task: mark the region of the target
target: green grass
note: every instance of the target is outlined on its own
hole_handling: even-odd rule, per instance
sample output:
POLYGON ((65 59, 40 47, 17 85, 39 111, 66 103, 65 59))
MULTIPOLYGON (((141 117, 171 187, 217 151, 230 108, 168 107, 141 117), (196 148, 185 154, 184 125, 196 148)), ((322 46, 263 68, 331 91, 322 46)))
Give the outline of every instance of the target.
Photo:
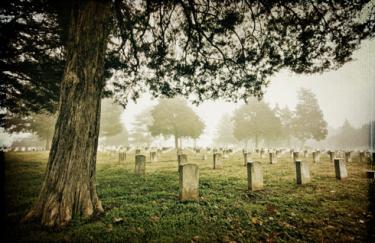
MULTIPOLYGON (((57 231, 40 227, 37 223, 19 224, 20 220, 37 196, 42 181, 48 154, 40 152, 15 152, 6 154, 5 174, 6 178, 5 192, 7 219, 6 232, 8 240, 17 241, 32 241, 43 242, 47 241, 110 242, 189 242, 193 241, 206 242, 218 241, 223 242, 268 242, 363 242, 368 240, 366 224, 373 218, 368 209, 368 182, 364 175, 366 165, 360 164, 358 158, 354 157, 353 162, 347 165, 349 177, 346 181, 335 180, 333 163, 329 162, 328 156, 323 155, 321 163, 317 164, 310 163, 310 168, 313 178, 311 184, 299 186, 295 182, 295 168, 289 155, 283 155, 275 165, 268 164, 268 159, 252 158, 263 163, 265 190, 253 193, 247 190, 246 167, 243 166, 243 158, 241 153, 232 154, 225 160, 223 169, 212 170, 212 154, 204 162, 199 154, 188 153, 189 162, 200 164, 200 200, 195 202, 178 202, 178 182, 177 163, 173 152, 162 154, 159 162, 147 163, 146 177, 134 176, 134 154, 128 154, 127 163, 118 164, 117 157, 102 153, 98 155, 97 176, 97 189, 106 213, 99 218, 88 220, 81 218, 74 218, 71 224, 62 230, 57 231), (119 218, 121 222, 113 222, 119 218)), ((305 160, 311 161, 311 156, 305 160)))

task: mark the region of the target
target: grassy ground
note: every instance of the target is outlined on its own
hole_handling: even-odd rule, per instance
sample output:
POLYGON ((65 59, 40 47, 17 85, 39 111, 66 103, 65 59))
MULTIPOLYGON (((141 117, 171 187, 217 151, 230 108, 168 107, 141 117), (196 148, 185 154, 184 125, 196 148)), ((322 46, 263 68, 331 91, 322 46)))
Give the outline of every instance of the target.
MULTIPOLYGON (((48 154, 40 152, 15 152, 6 154, 6 179, 5 192, 7 219, 6 229, 8 240, 17 241, 77 241, 112 242, 117 241, 130 242, 210 242, 214 241, 229 242, 299 242, 368 242, 368 223, 374 219, 369 209, 368 181, 364 176, 365 165, 359 163, 358 157, 353 157, 353 162, 347 165, 349 177, 346 181, 335 180, 333 164, 329 162, 328 156, 323 155, 321 163, 317 164, 310 163, 311 174, 313 178, 311 184, 300 186, 296 185, 294 164, 288 154, 282 156, 277 164, 270 165, 267 159, 252 158, 263 163, 265 187, 263 191, 252 193, 247 191, 246 167, 243 166, 243 159, 240 153, 232 154, 225 160, 223 169, 212 170, 212 155, 208 153, 208 159, 204 162, 199 154, 188 153, 189 162, 200 164, 200 200, 196 202, 178 202, 178 182, 177 163, 173 152, 162 154, 159 162, 147 163, 146 177, 134 176, 134 154, 128 154, 127 163, 119 164, 117 157, 102 153, 98 155, 97 188, 106 212, 102 217, 90 220, 75 218, 72 223, 63 230, 57 231, 42 228, 37 224, 20 224, 19 221, 34 201, 41 184, 48 154)), ((311 156, 305 160, 311 161, 311 156)))

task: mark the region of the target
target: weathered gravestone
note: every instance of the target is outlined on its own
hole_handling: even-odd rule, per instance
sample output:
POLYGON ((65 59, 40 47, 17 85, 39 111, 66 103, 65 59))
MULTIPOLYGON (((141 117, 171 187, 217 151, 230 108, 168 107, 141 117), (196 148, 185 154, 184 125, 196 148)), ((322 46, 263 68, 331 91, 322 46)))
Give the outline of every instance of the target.
POLYGON ((305 184, 310 183, 311 180, 309 167, 308 163, 303 161, 297 160, 295 161, 296 171, 296 178, 297 184, 305 184))
POLYGON ((365 153, 366 152, 363 151, 359 152, 359 155, 360 163, 366 163, 367 161, 367 157, 366 159, 365 153))
POLYGON ((179 166, 179 199, 182 201, 191 200, 195 200, 199 199, 199 169, 198 165, 194 164, 183 164, 179 166))
POLYGON ((276 164, 277 162, 277 157, 275 153, 271 152, 269 154, 270 164, 276 164))
POLYGON ((346 167, 345 162, 341 159, 334 159, 335 172, 336 178, 341 180, 347 178, 347 176, 348 176, 346 167))
POLYGON ((120 152, 119 155, 119 163, 127 161, 126 160, 126 152, 120 152))
POLYGON ((178 157, 178 169, 180 165, 185 164, 188 162, 188 158, 187 154, 179 154, 178 157))
POLYGON ((305 157, 303 158, 307 158, 308 156, 308 150, 304 150, 303 156, 305 157))
POLYGON ((136 155, 135 158, 135 174, 138 175, 145 175, 146 165, 146 156, 144 155, 136 155))
POLYGON ((328 151, 328 152, 330 159, 331 162, 334 162, 335 154, 336 153, 332 151, 328 151))
POLYGON ((280 158, 279 157, 281 153, 281 150, 276 150, 275 152, 276 158, 280 158))
POLYGON ((263 177, 262 166, 260 162, 247 161, 247 170, 248 186, 248 190, 253 191, 255 191, 263 189, 263 177))
POLYGON ((315 163, 319 163, 320 161, 320 152, 318 151, 313 151, 312 154, 314 164, 315 163))
POLYGON ((247 166, 247 162, 250 160, 251 154, 250 152, 245 152, 243 153, 244 159, 244 166, 247 166))
POLYGON ((293 158, 294 149, 290 149, 289 153, 290 151, 290 156, 293 160, 294 156, 293 158))
POLYGON ((299 159, 299 152, 295 151, 297 152, 293 152, 293 160, 294 162, 299 159))
POLYGON ((263 158, 264 158, 265 150, 262 148, 260 151, 260 157, 263 158))
POLYGON ((224 159, 227 159, 228 157, 228 152, 225 148, 223 151, 222 149, 222 155, 224 159))
POLYGON ((352 162, 352 156, 350 155, 352 155, 350 151, 346 151, 348 152, 345 152, 345 162, 347 163, 352 162))
POLYGON ((150 162, 157 162, 158 158, 157 157, 157 152, 153 151, 151 151, 150 154, 150 162))
POLYGON ((220 153, 214 153, 213 156, 213 169, 219 169, 223 167, 222 162, 222 154, 220 153))

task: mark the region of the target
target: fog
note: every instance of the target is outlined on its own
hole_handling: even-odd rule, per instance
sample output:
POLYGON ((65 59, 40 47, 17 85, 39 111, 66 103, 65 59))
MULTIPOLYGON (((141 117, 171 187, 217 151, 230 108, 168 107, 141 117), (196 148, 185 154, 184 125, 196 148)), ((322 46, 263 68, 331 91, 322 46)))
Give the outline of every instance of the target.
MULTIPOLYGON (((375 86, 375 57, 374 53, 375 47, 375 40, 363 42, 360 48, 354 53, 353 60, 337 70, 320 74, 306 75, 297 75, 285 70, 272 77, 271 82, 265 93, 264 100, 273 107, 276 103, 281 107, 288 106, 293 111, 297 102, 297 91, 301 88, 306 88, 315 93, 329 127, 337 128, 341 126, 347 118, 354 127, 359 127, 365 123, 375 119, 375 114, 374 110, 375 104, 374 94, 375 86)), ((197 107, 192 105, 193 108, 203 120, 206 125, 206 129, 199 141, 199 145, 203 146, 210 145, 215 134, 218 121, 224 114, 230 114, 244 103, 231 103, 220 101, 206 101, 197 107)), ((131 131, 134 116, 147 107, 155 105, 157 101, 151 98, 149 94, 145 94, 135 103, 131 101, 123 114, 122 119, 129 131, 131 131)))
MULTIPOLYGON (((287 106, 293 111, 297 102, 297 91, 301 88, 306 88, 311 90, 316 96, 329 127, 339 128, 347 118, 353 126, 357 128, 371 120, 375 120, 375 101, 374 97, 375 87, 375 56, 373 55, 375 48, 375 40, 363 42, 360 48, 355 53, 351 62, 347 63, 338 70, 327 72, 321 74, 305 75, 297 75, 285 70, 271 77, 271 82, 269 86, 265 91, 264 100, 273 107, 277 104, 281 107, 287 106)), ((198 141, 198 145, 203 146, 211 145, 216 132, 217 123, 223 115, 230 115, 244 102, 234 103, 219 101, 206 101, 198 106, 191 105, 204 122, 206 126, 204 133, 198 141)), ((122 115, 122 122, 131 134, 132 128, 135 116, 146 108, 156 104, 157 100, 152 98, 149 94, 146 93, 135 103, 131 100, 122 115)), ((24 135, 16 135, 10 136, 2 132, 0 135, 0 144, 9 144, 13 139, 24 135)), ((154 145, 166 144, 160 141, 154 145)), ((172 145, 173 141, 169 141, 166 145, 172 145)))

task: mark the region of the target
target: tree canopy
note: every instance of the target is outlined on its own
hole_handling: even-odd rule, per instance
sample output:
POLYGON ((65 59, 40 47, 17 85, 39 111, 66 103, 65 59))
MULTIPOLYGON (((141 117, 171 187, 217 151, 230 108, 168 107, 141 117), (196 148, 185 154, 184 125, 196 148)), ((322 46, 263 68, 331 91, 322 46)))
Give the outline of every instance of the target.
POLYGON ((153 119, 151 115, 151 108, 147 108, 145 109, 135 116, 135 119, 133 123, 133 127, 131 133, 131 143, 134 145, 141 146, 145 146, 149 147, 152 141, 153 141, 153 137, 152 137, 148 127, 153 123, 153 119))
MULTIPOLYGON (((124 105, 129 97, 136 99, 147 87, 153 95, 171 97, 177 95, 191 96, 196 101, 219 97, 234 100, 247 98, 253 95, 261 96, 270 76, 282 68, 287 68, 297 73, 311 73, 338 68, 351 59, 351 55, 363 39, 374 36, 374 5, 365 0, 347 1, 288 1, 266 0, 248 1, 244 0, 232 1, 195 1, 191 0, 165 1, 128 1, 116 0, 106 2, 111 5, 111 17, 112 24, 105 60, 105 77, 109 80, 106 94, 113 94, 124 105)), ((0 11, 0 28, 2 45, 0 51, 1 74, 0 92, 1 96, 0 107, 14 113, 45 110, 51 112, 56 111, 65 60, 71 12, 77 5, 75 1, 15 0, 17 1, 2 1, 0 11)))
POLYGON ((305 89, 300 89, 298 93, 298 97, 299 101, 296 107, 295 116, 292 123, 293 130, 294 136, 304 143, 307 139, 314 139, 318 141, 324 139, 328 132, 327 127, 327 123, 324 119, 323 114, 314 93, 309 90, 305 89))
POLYGON ((99 135, 101 138, 101 143, 108 145, 122 145, 124 146, 128 144, 128 133, 127 129, 121 120, 121 116, 124 109, 119 105, 114 103, 112 99, 107 98, 102 100, 101 105, 101 110, 100 131, 99 135))
POLYGON ((335 148, 344 149, 362 149, 366 148, 371 147, 371 127, 370 123, 363 124, 360 128, 356 128, 352 126, 350 122, 346 119, 341 127, 338 129, 337 134, 332 135, 327 138, 328 145, 335 148))
POLYGON ((294 115, 293 111, 292 111, 286 106, 283 108, 278 108, 278 106, 276 106, 274 110, 276 116, 280 119, 282 127, 281 134, 281 139, 285 139, 283 140, 286 141, 288 146, 292 145, 291 144, 291 137, 293 134, 292 126, 294 115))
POLYGON ((263 139, 270 144, 271 139, 277 139, 281 134, 281 123, 279 118, 277 118, 275 114, 268 104, 262 101, 259 101, 255 99, 251 99, 248 103, 242 106, 234 112, 233 121, 234 119, 234 135, 238 140, 246 142, 251 139, 254 139, 255 144, 256 148, 263 139))
POLYGON ((123 111, 122 107, 113 103, 113 100, 109 99, 103 99, 101 105, 101 111, 100 132, 100 136, 105 137, 111 137, 116 135, 122 132, 124 128, 123 129, 123 125, 121 121, 121 115, 123 111))
POLYGON ((173 136, 175 139, 175 144, 177 149, 177 140, 184 137, 188 137, 196 139, 202 134, 205 126, 199 117, 188 105, 186 100, 181 98, 175 98, 173 99, 161 99, 157 105, 151 110, 152 120, 153 121, 149 128, 151 135, 155 136, 160 135, 167 137, 173 136))
POLYGON ((218 145, 224 146, 233 145, 238 143, 238 141, 234 136, 233 134, 234 126, 232 118, 230 114, 224 114, 219 121, 216 131, 216 135, 214 139, 214 143, 218 145))
POLYGON ((27 116, 22 116, 18 114, 14 114, 6 116, 6 119, 2 119, 2 126, 6 132, 11 133, 32 133, 38 136, 40 139, 45 141, 45 149, 48 150, 50 146, 50 142, 51 142, 55 126, 56 118, 56 114, 36 113, 32 113, 27 116))

